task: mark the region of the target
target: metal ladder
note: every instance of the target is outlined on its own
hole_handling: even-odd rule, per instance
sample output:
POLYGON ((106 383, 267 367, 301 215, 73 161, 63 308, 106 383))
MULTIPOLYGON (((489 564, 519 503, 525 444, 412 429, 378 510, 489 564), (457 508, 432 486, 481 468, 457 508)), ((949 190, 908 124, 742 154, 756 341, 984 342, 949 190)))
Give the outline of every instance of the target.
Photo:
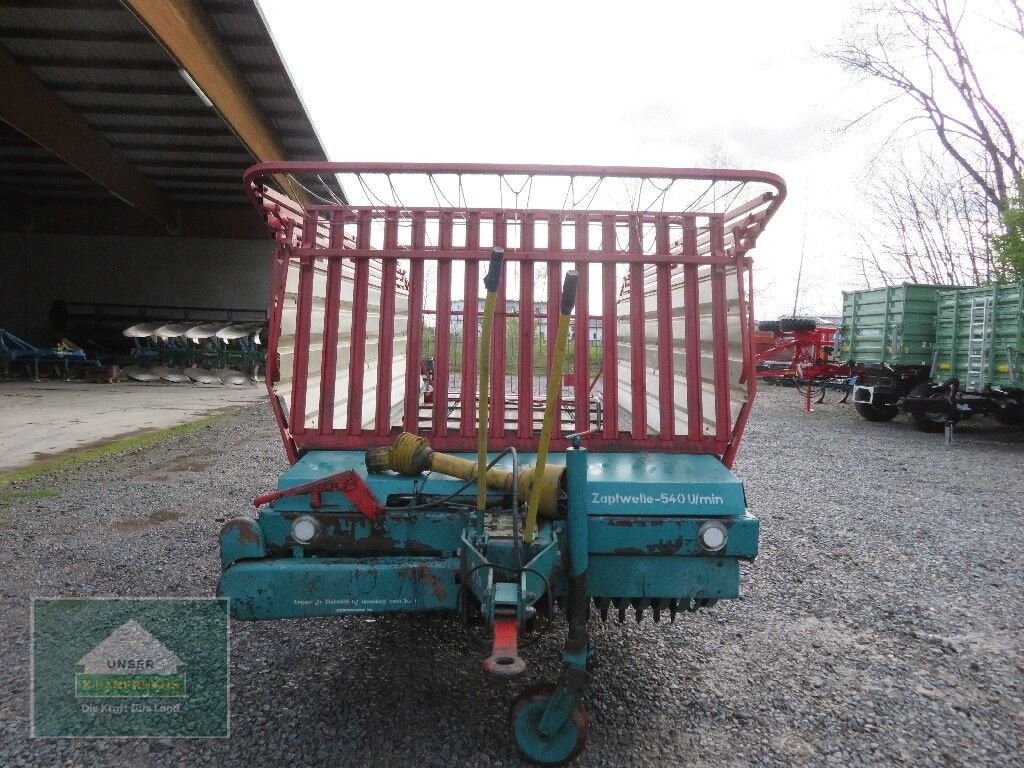
POLYGON ((993 296, 972 298, 970 306, 970 322, 968 336, 966 376, 966 389, 977 391, 982 389, 987 380, 989 371, 989 355, 991 340, 993 305, 993 296))

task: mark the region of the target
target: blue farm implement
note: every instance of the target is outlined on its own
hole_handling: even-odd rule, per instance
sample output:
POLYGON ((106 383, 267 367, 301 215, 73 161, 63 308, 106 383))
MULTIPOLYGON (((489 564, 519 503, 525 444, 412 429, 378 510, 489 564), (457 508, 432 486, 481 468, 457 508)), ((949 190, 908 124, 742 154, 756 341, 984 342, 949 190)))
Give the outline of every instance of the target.
POLYGON ((79 367, 100 368, 102 363, 89 357, 86 352, 65 338, 53 348, 40 348, 35 346, 4 329, 0 328, 0 366, 3 370, 4 377, 10 377, 11 366, 24 365, 37 382, 40 378, 40 365, 53 365, 58 375, 65 379, 70 377, 72 366, 79 367))
POLYGON ((558 765, 578 754, 588 737, 583 701, 590 679, 588 622, 598 617, 673 619, 740 594, 740 564, 758 554, 758 520, 748 512, 742 484, 730 471, 753 400, 756 383, 750 249, 785 196, 784 183, 772 174, 748 171, 530 166, 459 166, 278 163, 255 166, 246 175, 248 190, 275 237, 266 380, 290 465, 275 490, 255 499, 259 516, 232 518, 222 529, 220 594, 229 598, 233 617, 248 620, 383 613, 429 613, 455 616, 486 643, 485 671, 509 678, 526 670, 520 642, 563 611, 568 619, 562 671, 556 682, 528 687, 510 706, 510 731, 521 754, 537 764, 558 765), (349 196, 340 200, 324 180, 340 180, 349 196))

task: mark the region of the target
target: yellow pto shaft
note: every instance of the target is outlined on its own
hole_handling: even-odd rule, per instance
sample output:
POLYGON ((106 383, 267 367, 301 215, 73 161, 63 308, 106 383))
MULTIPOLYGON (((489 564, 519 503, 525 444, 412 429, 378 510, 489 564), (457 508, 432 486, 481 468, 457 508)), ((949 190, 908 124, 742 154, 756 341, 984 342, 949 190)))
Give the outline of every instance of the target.
MULTIPOLYGON (((564 358, 566 353, 570 318, 575 302, 579 274, 575 271, 569 271, 564 279, 555 349, 549 374, 547 395, 541 433, 537 453, 535 471, 540 477, 545 477, 546 461, 553 425, 557 412, 564 358)), ((532 542, 535 534, 537 515, 541 504, 542 484, 535 484, 531 489, 523 540, 527 543, 532 542)))
MULTIPOLYGON (((479 477, 478 463, 471 460, 434 451, 425 438, 408 433, 402 433, 392 446, 371 449, 366 452, 366 466, 370 472, 393 471, 404 475, 415 476, 427 471, 431 471, 468 481, 479 477)), ((544 468, 541 482, 535 485, 539 488, 539 511, 546 516, 553 517, 559 515, 558 504, 564 470, 563 466, 552 465, 544 468)), ((480 483, 478 487, 511 493, 514 481, 513 474, 509 471, 493 468, 486 472, 485 483, 480 483)), ((519 484, 519 495, 525 497, 531 493, 537 473, 533 467, 520 471, 519 484)))

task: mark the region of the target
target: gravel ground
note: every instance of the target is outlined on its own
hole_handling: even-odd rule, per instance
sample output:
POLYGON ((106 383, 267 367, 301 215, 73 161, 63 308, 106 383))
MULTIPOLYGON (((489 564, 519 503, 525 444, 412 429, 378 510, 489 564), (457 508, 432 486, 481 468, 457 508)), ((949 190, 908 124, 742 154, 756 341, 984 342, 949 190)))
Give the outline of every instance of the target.
MULTIPOLYGON (((867 424, 847 406, 826 404, 805 415, 794 392, 763 387, 738 464, 751 507, 762 519, 762 556, 744 571, 744 598, 667 624, 594 625, 600 663, 586 704, 591 716, 591 739, 577 766, 910 765, 1020 765, 1024 759, 1024 614, 1021 482, 1024 477, 1024 436, 981 419, 963 426, 953 449, 902 422, 867 424)), ((229 740, 57 740, 28 738, 28 598, 32 595, 199 596, 213 593, 218 573, 217 534, 221 519, 246 509, 253 494, 270 488, 285 464, 269 411, 261 405, 240 412, 223 423, 114 458, 0 490, 0 521, 7 534, 0 566, 0 766, 172 765, 519 766, 505 727, 507 706, 524 683, 555 679, 561 629, 529 652, 526 678, 509 684, 483 675, 478 651, 447 620, 350 618, 232 625, 232 734, 229 740), (11 491, 57 490, 52 498, 13 498, 11 491)))

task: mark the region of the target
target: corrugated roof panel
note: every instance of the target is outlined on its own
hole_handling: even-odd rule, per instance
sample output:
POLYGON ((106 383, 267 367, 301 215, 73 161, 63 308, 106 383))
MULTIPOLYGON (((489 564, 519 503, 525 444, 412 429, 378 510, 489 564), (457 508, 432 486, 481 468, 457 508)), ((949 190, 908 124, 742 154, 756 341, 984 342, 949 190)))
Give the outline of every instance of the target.
MULTIPOLYGON (((87 68, 71 67, 40 66, 29 68, 52 90, 60 90, 63 84, 72 84, 109 85, 132 89, 140 93, 145 93, 147 88, 164 86, 173 88, 173 92, 187 93, 188 87, 181 78, 176 69, 168 68, 161 70, 136 70, 87 68)), ((197 97, 195 102, 200 103, 197 97)))
POLYGON ((73 3, 52 4, 56 7, 19 0, 14 3, 4 3, 3 21, 6 26, 25 26, 43 29, 74 29, 86 31, 137 31, 141 25, 117 0, 92 0, 73 3))
POLYGON ((202 132, 216 132, 222 135, 230 131, 217 114, 209 110, 195 109, 197 110, 179 109, 172 113, 158 112, 154 114, 127 112, 122 108, 111 110, 86 107, 79 112, 95 129, 102 130, 106 127, 120 127, 154 133, 164 129, 173 133, 202 132))
POLYGON ((201 151, 186 149, 178 149, 168 146, 160 147, 125 147, 120 150, 122 155, 133 161, 137 165, 146 166, 158 164, 161 160, 184 161, 194 164, 198 164, 219 160, 225 163, 238 163, 241 171, 256 161, 251 155, 240 150, 229 151, 213 149, 205 151, 201 151))
POLYGON ((219 121, 220 117, 199 102, 192 91, 181 91, 178 95, 152 95, 148 93, 140 93, 132 95, 113 93, 83 93, 71 91, 61 93, 62 99, 80 114, 136 115, 144 115, 152 113, 183 114, 187 115, 197 113, 210 114, 219 121))
MULTIPOLYGON (((208 204, 247 205, 241 184, 241 173, 255 160, 214 110, 207 108, 180 76, 177 66, 145 26, 117 0, 0 0, 0 44, 84 119, 130 163, 153 178, 176 202, 185 199, 208 204)), ((324 152, 260 12, 252 0, 196 0, 207 13, 290 159, 324 159, 324 152)), ((110 198, 105 189, 10 128, 0 124, 0 176, 26 197, 110 198)))

